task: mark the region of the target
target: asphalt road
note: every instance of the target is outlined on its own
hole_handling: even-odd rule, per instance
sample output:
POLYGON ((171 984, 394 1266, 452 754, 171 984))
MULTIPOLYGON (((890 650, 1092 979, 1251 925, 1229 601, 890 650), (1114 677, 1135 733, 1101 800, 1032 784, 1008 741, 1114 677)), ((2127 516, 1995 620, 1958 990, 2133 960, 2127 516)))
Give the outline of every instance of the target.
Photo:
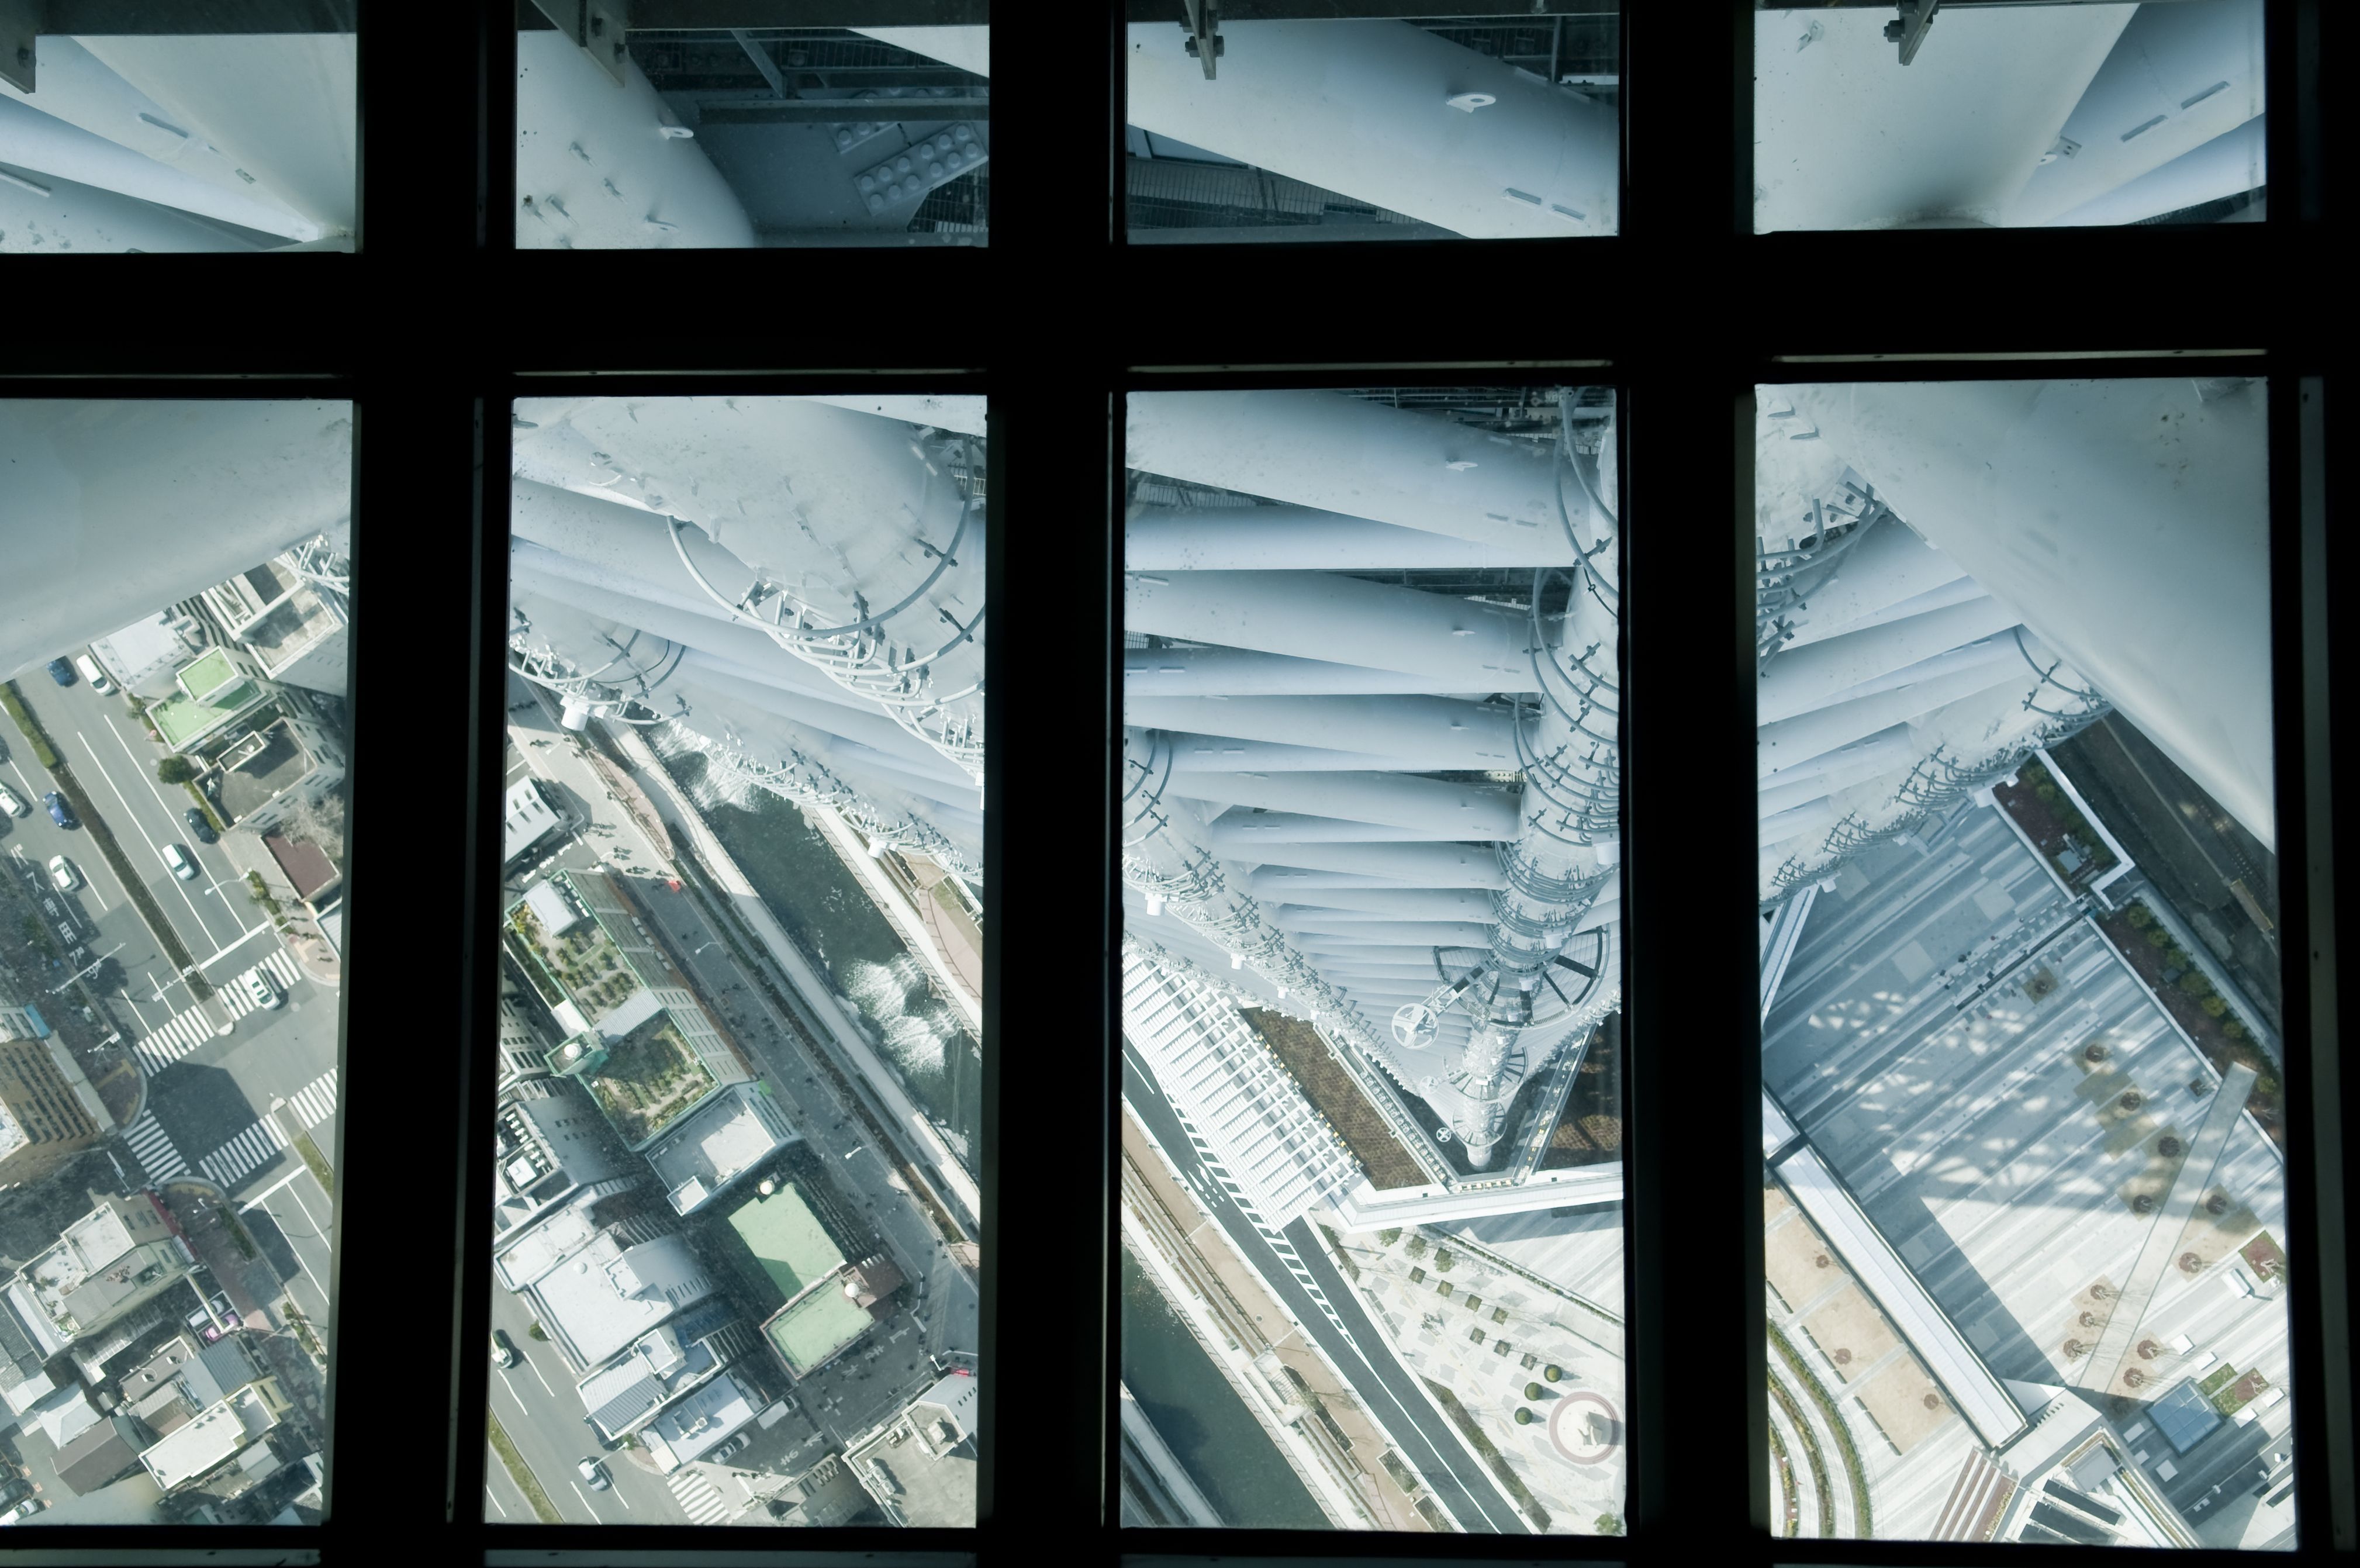
POLYGON ((1334 1270, 1307 1220, 1296 1220, 1284 1233, 1344 1326, 1340 1332, 1258 1233, 1257 1229, 1203 1168, 1176 1115, 1146 1066, 1126 1042, 1123 1047, 1124 1097, 1208 1207, 1231 1243, 1345 1376, 1362 1404, 1449 1515, 1470 1532, 1525 1534, 1531 1531, 1486 1468, 1473 1457, 1391 1350, 1382 1332, 1369 1318, 1351 1286, 1334 1270))
MULTIPOLYGON (((181 815, 194 803, 186 789, 160 784, 155 769, 168 752, 149 739, 120 692, 102 696, 83 682, 60 688, 37 671, 16 683, 27 707, 38 718, 173 930, 208 979, 218 982, 250 966, 278 946, 275 933, 221 848, 198 842, 181 815), (197 866, 198 877, 185 883, 172 875, 161 857, 164 845, 179 844, 197 866)), ((59 829, 40 804, 55 784, 35 760, 25 736, 3 736, 9 758, 0 774, 31 809, 5 825, 7 850, 41 862, 62 852, 87 883, 76 896, 93 916, 98 938, 90 958, 112 957, 116 969, 93 975, 100 991, 127 1008, 135 1034, 148 1032, 194 1000, 129 901, 129 894, 83 828, 59 829)))
MULTIPOLYGON (((492 1367, 490 1408, 565 1523, 682 1523, 685 1518, 663 1479, 624 1451, 606 1453, 587 1420, 570 1374, 553 1345, 530 1338, 531 1315, 517 1297, 495 1288, 491 1323, 506 1332, 521 1358, 514 1368, 492 1367), (603 1491, 580 1480, 576 1467, 584 1457, 602 1461, 612 1485, 603 1491)), ((518 1522, 536 1522, 496 1453, 488 1462, 492 1481, 487 1518, 499 1519, 501 1506, 514 1510, 518 1522)))

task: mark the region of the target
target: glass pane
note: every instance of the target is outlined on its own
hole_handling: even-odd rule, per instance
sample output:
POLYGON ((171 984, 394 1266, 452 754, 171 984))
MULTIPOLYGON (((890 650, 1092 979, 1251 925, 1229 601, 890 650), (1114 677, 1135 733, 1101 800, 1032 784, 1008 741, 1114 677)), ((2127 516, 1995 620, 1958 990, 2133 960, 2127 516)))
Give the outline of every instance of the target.
POLYGON ((0 254, 351 250, 356 212, 356 58, 351 0, 285 7, 268 31, 255 31, 250 6, 196 2, 169 7, 74 7, 121 30, 91 37, 45 30, 43 5, 10 5, 0 11, 0 254))
POLYGON ((515 404, 504 957, 486 1518, 495 1522, 971 1526, 977 1461, 984 440, 980 397, 534 399, 515 404))
POLYGON ((1772 1453, 1793 1535, 2234 1548, 2291 1545, 2284 1126, 2273 822, 2265 384, 2184 379, 1762 387, 1758 392, 1760 896, 1772 1453))
POLYGON ((1837 0, 1829 7, 1764 9, 1755 23, 1755 230, 1961 228, 2258 221, 2266 188, 2262 0, 2183 0, 2170 4, 2022 4, 1940 9, 1924 29, 1896 20, 1893 0, 1837 0))
POLYGON ((322 1514, 324 1401, 333 1273, 331 1192, 341 1157, 338 1102, 351 488, 351 404, 327 401, 0 401, 0 458, 16 518, 0 603, 0 665, 10 722, 0 757, 0 1250, 24 1262, 0 1283, 0 1396, 9 1410, 0 1524, 318 1523, 322 1514))
MULTIPOLYGON (((541 0, 541 12, 581 17, 595 38, 552 27, 530 5, 519 12, 517 246, 527 248, 699 248, 781 246, 982 245, 988 228, 989 37, 983 0, 974 0, 970 26, 629 29, 612 0, 541 0)), ((856 25, 865 7, 847 3, 840 19, 856 25)))
POLYGON ((1130 24, 1125 174, 1128 231, 1133 242, 1565 236, 1616 233, 1620 182, 1618 0, 1538 0, 1508 15, 1339 21, 1255 18, 1308 16, 1329 7, 1274 3, 1222 5, 1205 37, 1166 20, 1130 24))
POLYGON ((1622 1506, 1618 673, 1615 404, 1609 388, 1473 388, 1134 394, 1129 403, 1125 689, 1123 1122, 1125 1523, 1568 1534, 1618 1533, 1622 1506))

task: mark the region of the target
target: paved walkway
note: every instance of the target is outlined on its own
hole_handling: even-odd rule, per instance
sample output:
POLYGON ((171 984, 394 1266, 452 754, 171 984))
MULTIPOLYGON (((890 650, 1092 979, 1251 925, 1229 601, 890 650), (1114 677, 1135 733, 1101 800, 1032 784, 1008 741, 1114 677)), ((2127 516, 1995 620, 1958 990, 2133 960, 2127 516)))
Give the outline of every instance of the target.
POLYGON ((2199 1203, 2212 1189, 2213 1175, 2231 1131, 2234 1128, 2257 1076, 2252 1069, 2239 1064, 2224 1074, 2169 1191, 2158 1205, 2146 1240, 2129 1273, 2096 1348, 2082 1363, 2075 1386, 2084 1387, 2113 1387, 2127 1362, 2135 1362, 2137 1333, 2156 1290, 2174 1263, 2180 1241, 2199 1203))
MULTIPOLYGON (((1770 1375, 1802 1413, 1808 1440, 1818 1447, 1827 1473, 1829 1495, 1822 1499, 1828 1509, 1822 1516, 1822 1536, 1830 1539, 1856 1539, 1860 1534, 1855 1499, 1841 1446, 1822 1410, 1808 1389, 1793 1374, 1774 1344, 1768 1354, 1770 1375)), ((1811 1489, 1808 1460, 1798 1453, 1795 1456, 1802 1471, 1800 1485, 1805 1492, 1811 1489)))

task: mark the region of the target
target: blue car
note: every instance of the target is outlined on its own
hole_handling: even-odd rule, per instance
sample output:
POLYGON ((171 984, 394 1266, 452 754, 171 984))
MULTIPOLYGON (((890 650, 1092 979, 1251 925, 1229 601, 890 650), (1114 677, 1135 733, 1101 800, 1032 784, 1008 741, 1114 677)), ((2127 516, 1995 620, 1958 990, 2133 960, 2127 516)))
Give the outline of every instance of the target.
POLYGON ((63 656, 49 661, 47 669, 49 675, 60 686, 69 686, 75 684, 76 676, 71 662, 63 656))
POLYGON ((43 798, 54 823, 60 828, 73 828, 80 826, 77 821, 60 793, 52 791, 43 798))

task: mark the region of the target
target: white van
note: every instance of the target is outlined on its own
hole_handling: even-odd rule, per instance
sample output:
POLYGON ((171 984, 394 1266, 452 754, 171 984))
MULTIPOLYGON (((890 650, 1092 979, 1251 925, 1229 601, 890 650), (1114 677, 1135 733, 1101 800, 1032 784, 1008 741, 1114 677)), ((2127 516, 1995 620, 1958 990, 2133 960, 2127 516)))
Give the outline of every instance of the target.
POLYGON ((28 815, 29 808, 23 800, 4 785, 0 785, 0 809, 5 809, 10 816, 22 817, 28 815))
POLYGON ((179 843, 168 842, 162 849, 161 857, 177 879, 183 881, 195 880, 198 869, 179 843))
POLYGON ((75 656, 74 665, 94 691, 103 695, 111 693, 115 689, 107 675, 93 658, 87 653, 75 656))

